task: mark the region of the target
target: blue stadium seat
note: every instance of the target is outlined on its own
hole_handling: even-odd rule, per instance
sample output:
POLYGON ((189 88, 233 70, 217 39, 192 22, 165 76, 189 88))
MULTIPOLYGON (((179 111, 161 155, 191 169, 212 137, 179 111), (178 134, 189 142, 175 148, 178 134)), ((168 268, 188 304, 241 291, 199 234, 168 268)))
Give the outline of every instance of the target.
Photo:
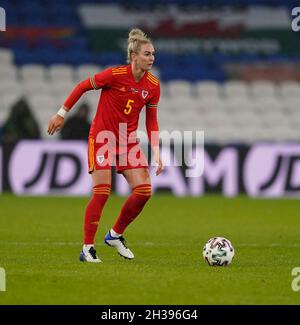
POLYGON ((14 51, 14 60, 16 65, 21 65, 29 63, 35 63, 37 58, 36 57, 35 52, 29 50, 24 48, 19 48, 18 50, 14 51))
POLYGON ((66 63, 68 63, 73 65, 88 64, 92 64, 96 62, 93 60, 93 56, 89 51, 85 51, 78 49, 70 48, 63 52, 66 59, 66 63))
POLYGON ((95 63, 98 64, 102 65, 102 66, 123 64, 124 60, 124 56, 122 53, 118 52, 101 52, 103 53, 95 54, 94 59, 95 57, 95 63))

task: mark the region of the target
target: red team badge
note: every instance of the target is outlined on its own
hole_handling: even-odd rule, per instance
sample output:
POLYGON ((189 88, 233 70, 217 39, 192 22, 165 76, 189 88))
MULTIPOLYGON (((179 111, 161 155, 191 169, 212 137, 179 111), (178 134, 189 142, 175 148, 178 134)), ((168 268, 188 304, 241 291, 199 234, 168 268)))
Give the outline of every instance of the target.
POLYGON ((142 90, 142 95, 143 99, 147 99, 146 98, 148 95, 148 91, 144 90, 142 90))

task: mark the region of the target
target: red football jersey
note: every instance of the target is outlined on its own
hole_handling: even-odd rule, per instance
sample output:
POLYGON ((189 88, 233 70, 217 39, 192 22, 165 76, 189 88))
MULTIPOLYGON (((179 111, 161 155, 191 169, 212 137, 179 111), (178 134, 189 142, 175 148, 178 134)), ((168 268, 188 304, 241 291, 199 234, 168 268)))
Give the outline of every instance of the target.
POLYGON ((135 82, 132 72, 131 65, 125 66, 111 67, 96 75, 90 78, 90 82, 94 89, 102 89, 96 114, 92 123, 90 131, 90 137, 96 139, 98 133, 104 130, 113 132, 117 139, 117 144, 120 144, 118 140, 119 136, 125 141, 127 141, 129 134, 134 134, 138 126, 139 115, 143 107, 146 106, 146 109, 156 109, 160 95, 160 85, 158 79, 149 72, 145 73, 139 82, 135 82), (119 127, 120 123, 126 123, 127 133, 119 135, 119 127))

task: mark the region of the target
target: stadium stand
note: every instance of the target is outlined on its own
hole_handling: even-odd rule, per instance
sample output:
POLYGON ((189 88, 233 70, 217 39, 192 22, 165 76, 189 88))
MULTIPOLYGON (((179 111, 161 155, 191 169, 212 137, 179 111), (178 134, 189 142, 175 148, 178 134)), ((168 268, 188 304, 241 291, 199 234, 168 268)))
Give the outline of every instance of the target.
MULTIPOLYGON (((176 43, 171 43, 166 51, 162 45, 164 34, 168 45, 168 36, 173 34, 173 23, 166 21, 163 26, 158 24, 149 31, 157 48, 156 66, 152 72, 161 79, 161 100, 159 114, 161 130, 193 130, 204 129, 210 142, 254 142, 258 140, 297 140, 300 133, 296 124, 299 119, 300 79, 298 72, 299 53, 275 54, 271 51, 276 44, 270 39, 260 44, 264 50, 269 45, 270 54, 262 53, 257 54, 233 51, 239 44, 230 43, 224 52, 213 51, 208 54, 200 50, 196 53, 184 49, 176 53, 168 49, 175 48, 176 43), (256 73, 260 67, 266 68, 271 64, 273 72, 283 66, 293 70, 292 78, 279 80, 277 75, 256 73)), ((92 35, 107 35, 112 38, 121 35, 124 39, 127 35, 118 29, 126 20, 112 22, 114 27, 101 25, 89 26, 86 22, 85 14, 89 5, 96 9, 99 4, 93 1, 68 0, 63 2, 48 1, 46 6, 39 0, 24 4, 17 0, 3 2, 2 6, 9 12, 7 32, 0 34, 0 125, 3 124, 12 104, 24 95, 28 99, 40 124, 43 137, 48 138, 45 132, 45 126, 49 118, 61 104, 76 84, 110 65, 125 64, 124 44, 117 50, 105 39, 105 45, 99 52, 95 47, 92 35)), ((197 46, 212 47, 213 43, 204 42, 206 32, 219 37, 248 33, 250 38, 254 35, 250 27, 256 23, 253 19, 253 1, 240 1, 237 8, 237 1, 229 0, 218 0, 213 3, 239 9, 242 5, 244 11, 249 13, 249 26, 235 25, 230 29, 221 30, 218 21, 201 27, 204 34, 196 38, 204 41, 197 46)), ((165 2, 164 6, 172 6, 182 27, 175 34, 176 38, 181 32, 186 41, 196 30, 191 17, 190 24, 184 24, 180 19, 186 19, 185 15, 189 8, 203 9, 210 5, 211 1, 180 1, 173 0, 165 2)), ((130 18, 130 10, 136 8, 147 10, 152 6, 151 17, 155 17, 155 8, 163 5, 158 1, 121 1, 105 1, 99 5, 116 12, 127 10, 130 18)), ((255 5, 273 5, 281 18, 283 11, 288 9, 287 2, 279 0, 268 1, 256 0, 255 5)), ((99 92, 91 92, 83 96, 78 104, 85 102, 95 111, 99 96, 99 92)), ((182 43, 192 50, 196 39, 192 37, 192 43, 182 43)), ((133 17, 140 19, 142 10, 135 10, 133 17)))

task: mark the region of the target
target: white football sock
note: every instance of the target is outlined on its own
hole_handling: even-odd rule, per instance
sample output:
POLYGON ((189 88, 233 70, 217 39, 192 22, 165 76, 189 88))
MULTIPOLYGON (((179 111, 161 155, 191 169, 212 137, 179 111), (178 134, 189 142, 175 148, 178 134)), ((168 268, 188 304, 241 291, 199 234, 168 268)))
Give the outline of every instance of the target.
POLYGON ((83 247, 83 251, 86 252, 88 252, 90 248, 94 246, 93 244, 89 244, 85 245, 84 243, 83 247))
POLYGON ((117 238, 121 236, 122 234, 117 233, 112 229, 111 228, 110 232, 112 236, 113 237, 117 237, 117 238))

